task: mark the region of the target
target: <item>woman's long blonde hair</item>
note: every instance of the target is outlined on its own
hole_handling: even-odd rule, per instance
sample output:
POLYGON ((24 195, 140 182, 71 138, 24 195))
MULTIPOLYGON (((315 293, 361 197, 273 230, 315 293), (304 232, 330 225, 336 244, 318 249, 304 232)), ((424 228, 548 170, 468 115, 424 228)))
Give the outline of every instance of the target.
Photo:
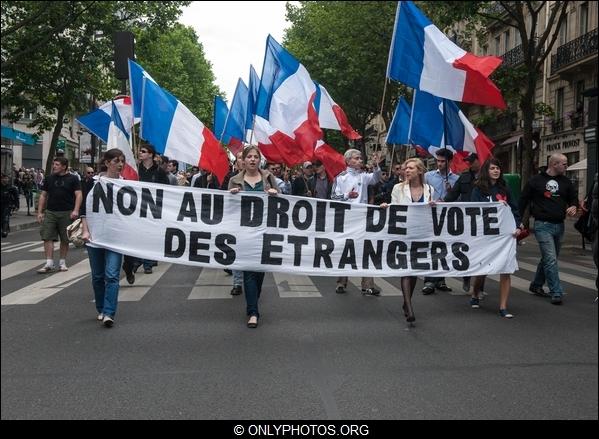
MULTIPOLYGON (((410 158, 405 161, 402 166, 407 166, 408 163, 413 162, 419 172, 419 179, 420 185, 424 187, 424 173, 426 172, 426 168, 422 160, 418 158, 410 158)), ((407 180, 403 183, 410 184, 407 180)))

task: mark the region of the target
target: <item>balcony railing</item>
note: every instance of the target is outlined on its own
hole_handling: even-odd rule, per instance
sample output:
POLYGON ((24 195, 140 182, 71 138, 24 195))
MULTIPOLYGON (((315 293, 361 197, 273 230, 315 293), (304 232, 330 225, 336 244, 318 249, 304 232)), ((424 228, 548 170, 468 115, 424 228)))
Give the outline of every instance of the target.
MULTIPOLYGON (((512 67, 516 66, 520 64, 524 61, 524 56, 523 47, 521 43, 520 45, 508 51, 500 57, 504 60, 500 67, 512 67)), ((533 45, 532 49, 534 52, 538 39, 536 36, 533 41, 533 45)))
POLYGON ((556 74, 558 70, 590 55, 597 55, 598 47, 598 38, 597 27, 595 29, 559 47, 556 54, 551 56, 551 75, 556 74))
POLYGON ((517 123, 516 125, 517 118, 516 114, 510 114, 508 115, 501 116, 491 123, 485 125, 481 127, 482 131, 488 136, 493 139, 496 139, 510 134, 517 129, 517 123))
POLYGON ((547 125, 551 134, 554 134, 573 129, 581 128, 588 125, 592 124, 591 115, 587 112, 578 111, 580 112, 574 112, 569 115, 562 118, 556 119, 547 119, 547 125))

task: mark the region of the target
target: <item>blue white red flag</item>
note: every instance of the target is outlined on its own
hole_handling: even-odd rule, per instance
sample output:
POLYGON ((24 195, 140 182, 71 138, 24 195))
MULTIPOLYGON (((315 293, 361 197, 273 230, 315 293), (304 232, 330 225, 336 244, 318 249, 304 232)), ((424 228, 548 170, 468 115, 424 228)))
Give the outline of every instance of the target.
POLYGON ((410 116, 411 110, 409 105, 403 97, 400 97, 389 129, 387 134, 386 143, 391 144, 410 144, 408 135, 409 133, 410 116))
POLYGON ((248 88, 241 78, 239 78, 233 98, 231 103, 231 107, 224 128, 224 135, 228 137, 228 141, 226 143, 223 141, 229 148, 233 154, 237 154, 243 147, 243 141, 245 137, 245 130, 248 102, 248 88))
POLYGON ((122 121, 117 107, 114 101, 111 101, 112 105, 111 120, 108 133, 107 145, 107 149, 115 148, 121 150, 125 157, 125 164, 121 172, 122 178, 129 180, 139 180, 138 169, 132 150, 130 143, 130 135, 128 134, 122 121))
POLYGON ((142 111, 143 85, 143 79, 146 78, 155 83, 155 81, 140 65, 129 59, 129 76, 133 115, 135 123, 139 123, 142 111))
POLYGON ((156 152, 176 160, 198 166, 215 174, 221 183, 229 170, 229 163, 226 153, 212 132, 184 105, 174 96, 164 90, 151 80, 144 79, 143 90, 143 100, 140 136, 150 142, 155 148, 156 152))
POLYGON ((121 121, 122 120, 125 131, 129 136, 133 122, 131 111, 131 100, 128 96, 116 97, 113 101, 108 101, 95 110, 82 116, 75 118, 93 134, 107 143, 113 106, 113 102, 118 110, 121 121))
POLYGON ((432 23, 411 1, 400 1, 398 4, 387 69, 387 77, 401 82, 406 85, 450 100, 506 108, 506 105, 499 90, 489 78, 490 74, 502 63, 501 58, 492 56, 478 57, 462 49, 455 44, 432 23))
POLYGON ((260 84, 260 79, 257 74, 253 66, 250 64, 250 72, 248 86, 248 95, 247 112, 245 126, 246 130, 253 130, 254 115, 256 114, 256 106, 260 84))
POLYGON ((414 92, 413 111, 410 130, 410 108, 404 100, 400 98, 386 143, 407 144, 419 145, 433 155, 437 150, 445 147, 454 153, 463 156, 476 152, 481 163, 490 155, 490 150, 494 145, 492 141, 479 130, 475 128, 455 103, 449 100, 445 100, 445 108, 447 112, 446 122, 443 117, 443 99, 422 91, 414 92), (447 143, 444 138, 445 122, 447 126, 447 143))
POLYGON ((361 137, 353 128, 350 124, 344 111, 332 98, 325 87, 315 82, 317 88, 317 92, 315 100, 315 107, 317 111, 320 127, 330 129, 341 131, 344 136, 349 139, 352 140, 360 139, 361 137))
POLYGON ((290 166, 312 159, 317 140, 322 139, 322 132, 318 123, 318 116, 314 107, 314 101, 316 94, 316 87, 305 67, 298 62, 294 57, 269 35, 267 39, 265 57, 262 72, 262 77, 256 105, 256 114, 254 130, 255 137, 262 152, 268 160, 285 163, 290 166))

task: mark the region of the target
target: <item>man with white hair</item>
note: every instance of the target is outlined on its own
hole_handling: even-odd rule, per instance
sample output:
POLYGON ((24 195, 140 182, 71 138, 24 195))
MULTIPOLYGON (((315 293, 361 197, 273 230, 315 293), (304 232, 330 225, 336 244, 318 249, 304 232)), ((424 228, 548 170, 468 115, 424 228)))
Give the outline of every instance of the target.
MULTIPOLYGON (((344 155, 347 166, 347 169, 336 177, 331 191, 331 199, 345 201, 353 203, 368 203, 368 186, 374 185, 380 181, 382 173, 379 167, 380 157, 378 153, 374 153, 372 162, 373 168, 373 173, 362 172, 362 168, 363 162, 361 152, 356 149, 348 149, 344 155)), ((361 283, 362 294, 367 295, 376 296, 380 295, 380 290, 375 286, 373 277, 363 277, 361 283)), ((337 282, 336 293, 346 293, 348 277, 338 277, 337 282)))
POLYGON ((535 294, 544 297, 551 297, 551 303, 557 305, 562 304, 563 289, 559 277, 558 258, 564 233, 564 220, 566 215, 575 216, 577 209, 577 198, 575 190, 570 180, 564 175, 567 169, 567 158, 563 154, 555 153, 549 157, 547 169, 531 178, 526 184, 521 195, 519 206, 521 218, 529 204, 531 214, 535 219, 534 228, 535 236, 540 247, 541 255, 541 260, 538 265, 535 276, 528 289, 535 294), (546 281, 550 291, 546 293, 542 287, 546 281))

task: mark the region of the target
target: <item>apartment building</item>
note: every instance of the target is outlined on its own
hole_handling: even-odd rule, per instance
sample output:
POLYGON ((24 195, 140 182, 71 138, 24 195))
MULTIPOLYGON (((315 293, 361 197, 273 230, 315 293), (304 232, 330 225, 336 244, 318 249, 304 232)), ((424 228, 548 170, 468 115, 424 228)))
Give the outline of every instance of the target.
MULTIPOLYGON (((535 103, 545 103, 552 111, 553 115, 536 115, 533 127, 535 139, 533 143, 535 168, 545 166, 550 155, 558 151, 566 156, 571 166, 567 173, 578 189, 580 199, 584 198, 597 171, 597 146, 596 133, 597 127, 598 43, 597 29, 598 25, 598 1, 575 1, 569 4, 566 18, 554 32, 558 32, 557 40, 543 66, 535 92, 535 103)), ((522 117, 517 102, 507 102, 508 109, 479 127, 496 143, 494 153, 505 165, 509 172, 521 173, 522 117)), ((524 62, 520 36, 516 29, 497 22, 487 28, 488 38, 483 42, 473 41, 473 52, 478 55, 495 55, 503 58, 502 68, 513 68, 524 62)), ((556 2, 545 2, 538 19, 537 35, 541 35, 545 29, 551 9, 556 2)), ((484 120, 484 116, 495 110, 473 106, 469 111, 470 119, 484 120)), ((530 16, 526 24, 530 30, 530 16)))

